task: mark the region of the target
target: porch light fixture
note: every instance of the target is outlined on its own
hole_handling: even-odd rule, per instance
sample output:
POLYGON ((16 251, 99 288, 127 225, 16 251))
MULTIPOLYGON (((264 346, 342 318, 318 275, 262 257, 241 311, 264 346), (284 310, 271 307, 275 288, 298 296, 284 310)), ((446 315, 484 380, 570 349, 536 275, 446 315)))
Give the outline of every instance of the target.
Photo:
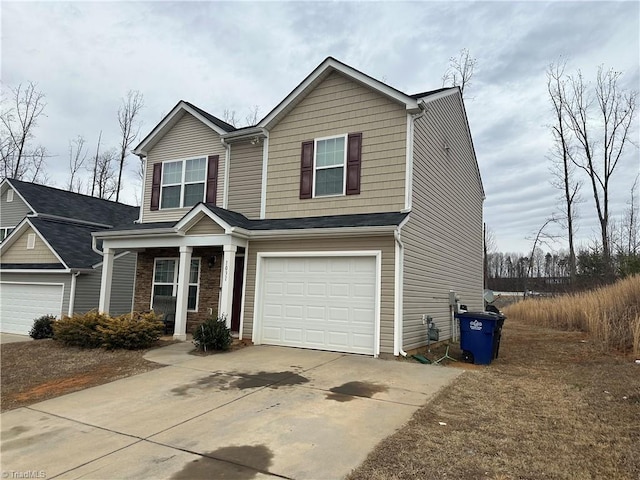
POLYGON ((216 258, 215 256, 211 256, 208 260, 208 266, 210 269, 213 268, 216 262, 216 258))

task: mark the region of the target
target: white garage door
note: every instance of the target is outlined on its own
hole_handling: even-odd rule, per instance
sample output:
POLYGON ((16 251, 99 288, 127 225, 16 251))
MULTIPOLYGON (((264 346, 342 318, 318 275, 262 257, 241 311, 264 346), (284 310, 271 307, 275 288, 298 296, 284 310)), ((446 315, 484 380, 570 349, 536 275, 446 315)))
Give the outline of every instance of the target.
POLYGON ((264 257, 261 270, 261 342, 266 344, 301 347, 353 353, 374 354, 377 304, 376 294, 377 276, 376 258, 368 256, 334 257, 264 257))
POLYGON ((10 283, 0 283, 0 330, 5 333, 28 334, 32 327, 34 319, 46 315, 60 317, 62 307, 63 285, 53 285, 10 283))

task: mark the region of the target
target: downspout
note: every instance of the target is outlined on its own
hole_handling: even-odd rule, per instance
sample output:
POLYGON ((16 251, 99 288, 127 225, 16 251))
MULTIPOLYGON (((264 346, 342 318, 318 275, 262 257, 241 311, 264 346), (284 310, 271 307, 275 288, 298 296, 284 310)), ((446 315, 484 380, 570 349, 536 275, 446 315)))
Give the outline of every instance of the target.
POLYGON ((221 142, 225 150, 225 169, 224 176, 223 199, 223 204, 221 208, 228 209, 228 195, 229 175, 230 163, 231 145, 225 141, 224 137, 220 137, 221 142))
POLYGON ((92 250, 96 253, 101 256, 104 256, 104 253, 97 248, 97 242, 96 237, 92 236, 92 250))
POLYGON ((147 165, 146 156, 140 154, 138 156, 143 163, 142 174, 142 187, 140 201, 139 210, 139 214, 138 219, 133 223, 142 223, 142 218, 144 202, 144 196, 146 184, 146 177, 147 165))
POLYGON ((396 305, 395 320, 395 338, 394 353, 398 353, 404 357, 407 357, 407 353, 403 349, 403 256, 404 246, 401 239, 401 230, 399 226, 394 232, 395 244, 396 269, 395 282, 395 301, 396 305))
POLYGON ((71 280, 70 293, 68 312, 68 316, 71 317, 73 314, 75 304, 76 286, 77 278, 80 274, 80 272, 75 272, 72 276, 71 280))

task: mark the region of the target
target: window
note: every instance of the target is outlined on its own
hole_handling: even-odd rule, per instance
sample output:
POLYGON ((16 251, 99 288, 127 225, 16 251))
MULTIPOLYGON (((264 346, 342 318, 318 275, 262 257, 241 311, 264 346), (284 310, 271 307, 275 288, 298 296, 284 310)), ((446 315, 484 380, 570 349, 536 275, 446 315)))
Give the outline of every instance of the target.
MULTIPOLYGON (((176 296, 178 283, 178 271, 179 259, 175 258, 156 258, 154 268, 152 304, 153 309, 153 298, 158 295, 163 296, 176 296)), ((199 286, 200 262, 200 258, 195 258, 191 260, 189 276, 188 299, 187 306, 188 311, 197 311, 199 286)))
POLYGON ((35 249, 36 234, 34 233, 29 233, 27 239, 27 249, 35 249))
POLYGON ((160 209, 174 208, 190 207, 205 199, 205 190, 207 158, 198 158, 178 161, 164 162, 162 170, 161 202, 160 209))
POLYGON ((300 186, 299 199, 307 199, 317 197, 343 195, 360 195, 362 148, 362 133, 349 133, 351 134, 316 139, 302 142, 301 148, 300 179, 300 186))
POLYGON ((315 140, 315 154, 314 165, 315 171, 314 192, 314 196, 343 195, 345 186, 345 177, 346 151, 345 147, 346 141, 346 135, 344 136, 315 140))
POLYGON ((0 242, 4 241, 5 238, 13 231, 15 227, 2 227, 4 228, 0 228, 0 242))
POLYGON ((6 196, 6 200, 8 203, 13 202, 14 198, 14 191, 10 189, 7 192, 6 196))

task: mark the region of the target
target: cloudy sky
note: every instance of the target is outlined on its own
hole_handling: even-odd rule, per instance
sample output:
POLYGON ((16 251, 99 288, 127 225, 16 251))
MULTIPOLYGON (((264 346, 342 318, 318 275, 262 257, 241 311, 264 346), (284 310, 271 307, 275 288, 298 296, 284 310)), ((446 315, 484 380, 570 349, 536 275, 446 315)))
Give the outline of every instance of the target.
MULTIPOLYGON (((144 94, 141 135, 145 135, 182 98, 217 116, 234 109, 242 121, 255 104, 263 117, 328 55, 334 57, 405 92, 412 93, 439 88, 450 58, 466 47, 477 60, 477 68, 465 102, 486 193, 485 219, 502 251, 525 251, 531 248, 530 238, 557 208, 558 192, 550 186, 549 162, 551 113, 546 91, 545 69, 561 56, 567 59, 570 72, 581 69, 587 79, 594 78, 598 64, 624 72, 623 87, 638 90, 640 82, 640 5, 637 1, 621 2, 345 2, 318 3, 304 2, 70 2, 1 2, 2 41, 1 80, 5 87, 33 81, 46 96, 46 117, 39 122, 35 139, 52 154, 48 168, 52 183, 63 188, 68 172, 68 140, 82 134, 93 151, 101 130, 103 147, 118 145, 117 109, 128 90, 138 90, 144 94)), ((614 217, 622 214, 640 165, 638 148, 631 147, 613 179, 611 206, 614 217)), ((595 212, 587 183, 582 192, 578 235, 584 245, 597 236, 595 212)), ((130 156, 124 199, 135 204, 139 188, 134 172, 138 158, 130 156)), ((637 128, 632 139, 639 140, 637 128)))

